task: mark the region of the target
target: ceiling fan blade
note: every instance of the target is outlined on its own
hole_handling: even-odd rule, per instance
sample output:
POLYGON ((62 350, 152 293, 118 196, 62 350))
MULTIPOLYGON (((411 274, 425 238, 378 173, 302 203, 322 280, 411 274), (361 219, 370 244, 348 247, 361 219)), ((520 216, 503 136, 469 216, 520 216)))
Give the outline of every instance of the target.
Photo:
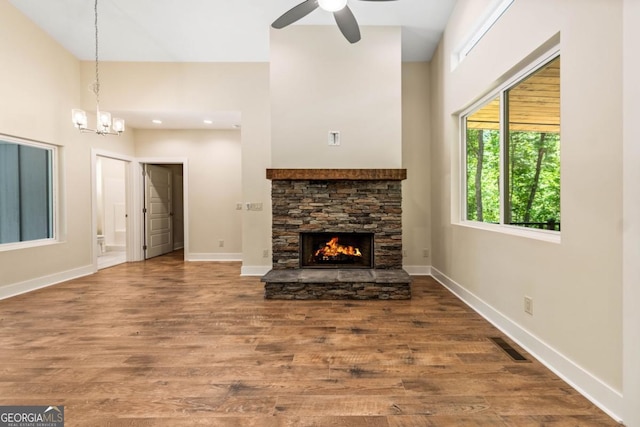
POLYGON ((314 10, 319 7, 317 0, 307 0, 295 6, 281 16, 272 23, 272 28, 280 29, 285 27, 291 24, 304 17, 310 13, 314 10))
POLYGON ((355 17, 349 7, 345 6, 344 8, 334 13, 334 17, 337 24, 340 30, 345 37, 350 43, 354 43, 358 42, 361 38, 359 27, 355 17))

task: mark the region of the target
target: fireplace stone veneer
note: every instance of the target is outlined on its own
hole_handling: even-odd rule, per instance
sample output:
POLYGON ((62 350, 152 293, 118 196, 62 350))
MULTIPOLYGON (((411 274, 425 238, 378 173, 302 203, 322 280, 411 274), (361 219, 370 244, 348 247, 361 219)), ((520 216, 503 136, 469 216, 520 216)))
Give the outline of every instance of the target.
POLYGON ((406 179, 406 169, 268 169, 267 178, 272 180, 272 270, 261 279, 265 284, 265 299, 410 299, 410 277, 402 268, 401 180, 406 179), (373 268, 354 271, 342 269, 314 271, 300 267, 300 234, 308 232, 343 233, 374 233, 374 251, 373 268))

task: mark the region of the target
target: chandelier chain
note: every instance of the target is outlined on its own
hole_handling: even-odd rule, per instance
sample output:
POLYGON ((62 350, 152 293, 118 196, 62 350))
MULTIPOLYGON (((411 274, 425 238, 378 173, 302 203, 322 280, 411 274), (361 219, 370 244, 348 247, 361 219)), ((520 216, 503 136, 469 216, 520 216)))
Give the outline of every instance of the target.
POLYGON ((95 44, 95 73, 94 94, 95 92, 97 106, 99 107, 99 93, 100 89, 99 72, 99 67, 98 44, 98 0, 95 0, 94 8, 95 44))
POLYGON ((125 129, 125 121, 121 118, 111 118, 110 112, 101 112, 100 107, 100 84, 99 61, 99 37, 98 14, 98 0, 94 0, 94 20, 95 42, 95 81, 89 86, 89 90, 93 92, 96 100, 96 125, 95 129, 87 128, 87 115, 85 111, 81 109, 72 109, 72 119, 75 127, 82 132, 94 132, 101 136, 110 135, 119 135, 123 133, 125 129))

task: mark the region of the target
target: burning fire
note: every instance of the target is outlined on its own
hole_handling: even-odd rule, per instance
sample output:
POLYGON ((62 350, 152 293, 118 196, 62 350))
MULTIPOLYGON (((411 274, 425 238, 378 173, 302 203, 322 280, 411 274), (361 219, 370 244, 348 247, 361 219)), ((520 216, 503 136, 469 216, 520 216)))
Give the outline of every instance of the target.
POLYGON ((316 257, 320 256, 324 258, 335 257, 342 255, 361 257, 362 255, 359 249, 352 246, 346 246, 338 244, 338 237, 333 237, 324 247, 316 251, 315 254, 316 257))

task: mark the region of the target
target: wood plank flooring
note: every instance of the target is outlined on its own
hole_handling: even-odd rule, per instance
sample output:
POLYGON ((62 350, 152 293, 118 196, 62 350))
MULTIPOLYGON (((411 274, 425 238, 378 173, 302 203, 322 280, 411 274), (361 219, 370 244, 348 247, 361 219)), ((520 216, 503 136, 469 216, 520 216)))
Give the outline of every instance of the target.
POLYGON ((289 301, 265 300, 259 277, 239 277, 240 263, 183 262, 181 252, 142 262, 123 264, 85 277, 0 302, 0 405, 65 405, 66 426, 248 426, 282 427, 341 426, 365 427, 466 426, 612 426, 618 424, 517 346, 530 362, 515 362, 488 338, 503 335, 428 276, 414 278, 411 301, 289 301))

